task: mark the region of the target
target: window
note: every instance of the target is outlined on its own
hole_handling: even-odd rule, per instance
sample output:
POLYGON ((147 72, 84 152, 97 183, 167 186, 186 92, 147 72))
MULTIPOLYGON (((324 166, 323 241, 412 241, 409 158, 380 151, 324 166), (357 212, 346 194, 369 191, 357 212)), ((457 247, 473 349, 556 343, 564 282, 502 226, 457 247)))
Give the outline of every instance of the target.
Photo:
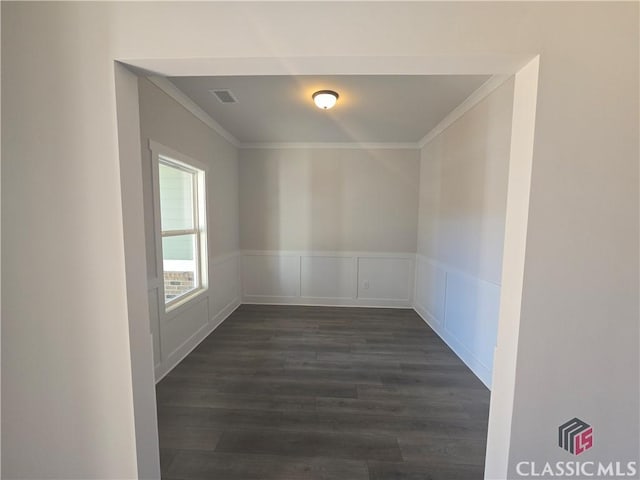
POLYGON ((206 274, 207 270, 206 255, 206 228, 205 171, 194 166, 192 161, 181 155, 174 153, 165 153, 169 150, 154 143, 152 149, 155 162, 154 168, 157 180, 156 211, 159 215, 159 249, 161 253, 161 264, 165 303, 167 310, 181 303, 206 288, 206 274))

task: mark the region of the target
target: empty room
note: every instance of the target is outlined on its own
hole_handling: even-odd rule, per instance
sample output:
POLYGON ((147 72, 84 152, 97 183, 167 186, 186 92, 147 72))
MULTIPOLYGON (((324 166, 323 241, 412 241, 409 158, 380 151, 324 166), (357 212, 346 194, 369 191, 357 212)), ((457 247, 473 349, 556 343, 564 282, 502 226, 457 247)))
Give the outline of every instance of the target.
POLYGON ((394 478, 398 476, 481 477, 484 466, 492 363, 497 331, 514 85, 514 77, 505 75, 343 76, 255 76, 140 78, 139 89, 150 307, 157 386, 161 464, 165 478, 394 478))
POLYGON ((640 13, 638 2, 316 2, 10 2, 1 3, 2 221, 1 476, 8 479, 329 480, 580 478, 638 478, 640 438, 638 255, 639 60, 640 13))

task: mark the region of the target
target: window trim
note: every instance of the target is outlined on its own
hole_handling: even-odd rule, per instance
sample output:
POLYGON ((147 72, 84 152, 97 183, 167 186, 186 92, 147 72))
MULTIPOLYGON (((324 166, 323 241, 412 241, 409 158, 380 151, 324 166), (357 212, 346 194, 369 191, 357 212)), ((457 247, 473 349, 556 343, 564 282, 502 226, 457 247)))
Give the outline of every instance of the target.
POLYGON ((208 291, 208 265, 207 242, 208 230, 207 219, 206 178, 208 174, 208 169, 206 165, 194 159, 152 140, 148 140, 152 158, 152 178, 155 246, 156 250, 156 257, 155 274, 162 291, 161 300, 165 313, 172 311, 196 298, 208 291), (163 234, 161 222, 159 168, 161 163, 180 168, 191 174, 195 173, 193 193, 194 197, 194 228, 186 230, 170 230, 163 234), (164 263, 162 240, 165 237, 181 235, 195 234, 196 241, 197 269, 197 287, 167 302, 165 300, 164 263))

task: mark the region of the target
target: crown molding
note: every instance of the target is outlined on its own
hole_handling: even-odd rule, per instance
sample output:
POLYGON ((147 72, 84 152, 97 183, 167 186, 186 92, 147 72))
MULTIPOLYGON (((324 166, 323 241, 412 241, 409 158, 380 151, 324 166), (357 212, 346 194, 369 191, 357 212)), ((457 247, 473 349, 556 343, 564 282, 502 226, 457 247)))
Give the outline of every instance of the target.
POLYGON ((409 149, 416 150, 420 148, 417 142, 406 142, 402 143, 394 142, 258 142, 254 143, 244 143, 239 146, 243 149, 365 149, 369 150, 380 149, 409 149))
POLYGON ((237 148, 242 149, 366 149, 370 150, 381 149, 407 149, 414 150, 421 149, 506 81, 512 75, 493 75, 460 104, 446 116, 432 129, 417 142, 254 142, 242 143, 215 120, 165 77, 155 76, 147 77, 151 82, 217 133, 237 148))
POLYGON ((148 80, 181 105, 226 140, 239 149, 242 144, 232 134, 225 129, 186 95, 165 77, 155 76, 147 76, 148 80))
POLYGON ((513 75, 493 75, 460 104, 446 116, 417 143, 418 148, 422 148, 435 138, 476 105, 509 79, 513 75))

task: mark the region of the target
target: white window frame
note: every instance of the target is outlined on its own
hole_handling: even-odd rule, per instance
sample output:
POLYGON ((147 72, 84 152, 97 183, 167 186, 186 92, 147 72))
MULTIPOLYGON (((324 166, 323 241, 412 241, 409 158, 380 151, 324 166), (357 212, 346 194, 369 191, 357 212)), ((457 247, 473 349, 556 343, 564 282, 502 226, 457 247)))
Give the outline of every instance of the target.
POLYGON ((162 302, 166 313, 190 301, 208 290, 207 220, 206 183, 207 167, 202 163, 156 142, 149 139, 149 145, 152 155, 152 164, 155 238, 156 254, 156 269, 158 280, 162 288, 162 302), (171 230, 163 233, 161 220, 159 168, 161 163, 176 168, 182 169, 194 175, 193 193, 194 197, 194 228, 186 230, 171 230), (188 292, 165 302, 164 261, 162 239, 166 237, 188 234, 195 234, 196 242, 196 287, 188 292))

